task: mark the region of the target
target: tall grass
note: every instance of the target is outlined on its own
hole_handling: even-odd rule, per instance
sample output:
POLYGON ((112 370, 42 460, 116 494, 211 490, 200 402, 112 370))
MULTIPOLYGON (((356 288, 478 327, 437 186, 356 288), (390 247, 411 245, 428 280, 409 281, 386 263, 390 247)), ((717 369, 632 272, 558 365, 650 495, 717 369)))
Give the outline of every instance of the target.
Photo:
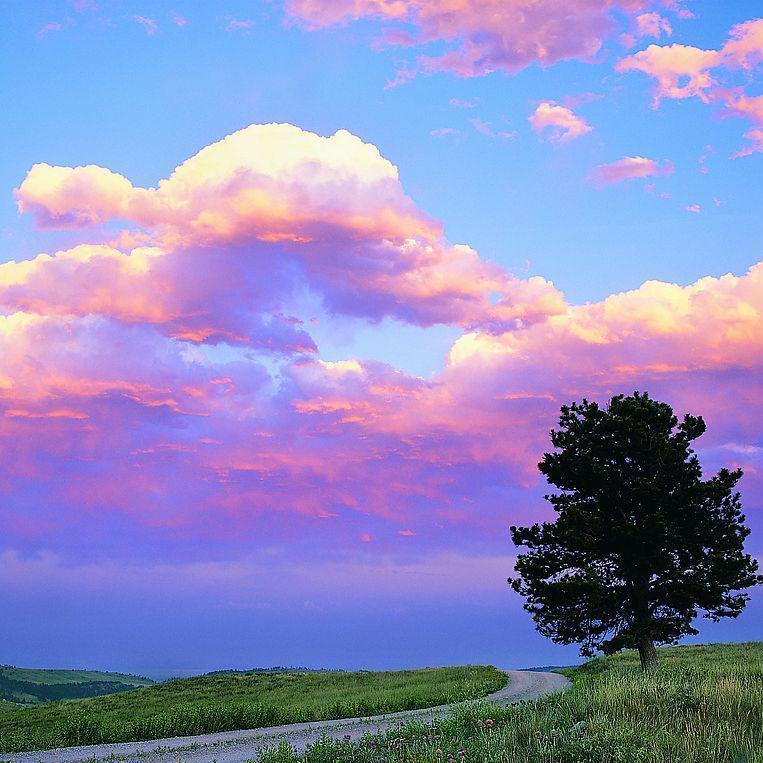
POLYGON ((87 744, 146 740, 318 720, 360 716, 425 707, 484 696, 506 684, 505 676, 492 667, 465 666, 411 671, 342 673, 338 672, 268 674, 255 673, 210 675, 167 682, 119 694, 83 700, 57 702, 32 708, 0 712, 0 753, 87 744))
POLYGON ((654 674, 642 675, 637 655, 629 653, 594 661, 570 672, 574 685, 569 691, 533 703, 500 709, 477 703, 459 708, 442 721, 432 725, 413 723, 386 734, 365 738, 360 745, 324 740, 299 756, 287 744, 261 755, 261 763, 669 763, 763 763, 763 643, 679 647, 660 650, 661 667, 654 674))

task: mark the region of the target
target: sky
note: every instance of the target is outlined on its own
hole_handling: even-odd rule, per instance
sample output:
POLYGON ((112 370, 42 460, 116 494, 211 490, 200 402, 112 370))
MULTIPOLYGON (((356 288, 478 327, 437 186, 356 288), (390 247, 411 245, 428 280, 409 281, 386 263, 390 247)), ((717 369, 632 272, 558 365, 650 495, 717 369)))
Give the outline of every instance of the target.
MULTIPOLYGON (((0 135, 0 608, 0 662, 28 666, 83 667, 160 674, 273 665, 384 669, 473 662, 509 667, 571 663, 578 653, 541 637, 507 583, 517 552, 510 543, 508 526, 552 519, 537 466, 561 405, 586 396, 603 402, 615 394, 643 390, 709 423, 696 448, 707 475, 723 466, 741 467, 749 553, 763 558, 763 23, 755 0, 220 0, 214 3, 137 0, 9 0, 1 6, 0 135)), ((739 620, 700 625, 699 641, 757 639, 763 622, 763 596, 757 591, 739 620)))

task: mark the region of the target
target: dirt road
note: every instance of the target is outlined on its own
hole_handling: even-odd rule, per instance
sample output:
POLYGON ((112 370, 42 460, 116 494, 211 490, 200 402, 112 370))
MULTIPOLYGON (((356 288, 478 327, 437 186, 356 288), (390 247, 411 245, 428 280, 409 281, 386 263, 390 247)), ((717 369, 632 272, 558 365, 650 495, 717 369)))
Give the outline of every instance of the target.
MULTIPOLYGON (((102 761, 110 763, 176 763, 179 759, 184 763, 239 763, 256 758, 259 750, 268 745, 276 745, 284 739, 297 749, 303 749, 310 743, 324 736, 357 739, 366 733, 379 731, 409 720, 429 721, 446 714, 450 706, 446 706, 361 718, 343 719, 247 730, 234 731, 149 741, 85 746, 15 754, 0 754, 0 760, 15 763, 98 763, 102 761)), ((505 705, 534 699, 568 688, 570 681, 556 673, 521 671, 507 671, 510 680, 506 687, 483 699, 497 705, 505 705)))

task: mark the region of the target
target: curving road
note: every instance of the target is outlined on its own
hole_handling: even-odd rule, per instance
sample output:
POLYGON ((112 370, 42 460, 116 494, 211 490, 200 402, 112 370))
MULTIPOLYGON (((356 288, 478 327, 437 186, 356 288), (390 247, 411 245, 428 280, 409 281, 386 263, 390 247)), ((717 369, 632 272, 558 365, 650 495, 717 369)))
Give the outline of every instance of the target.
MULTIPOLYGON (((445 715, 450 706, 445 705, 432 708, 361 718, 332 720, 247 730, 233 731, 149 741, 83 746, 14 754, 0 754, 0 760, 15 763, 98 763, 103 760, 112 763, 238 763, 253 759, 264 746, 276 745, 284 739, 297 749, 304 750, 307 745, 323 737, 358 739, 368 732, 382 731, 397 724, 411 720, 429 721, 445 715)), ((506 671, 509 677, 507 686, 483 699, 495 705, 506 705, 536 699, 568 688, 570 681, 560 674, 528 671, 506 671)))

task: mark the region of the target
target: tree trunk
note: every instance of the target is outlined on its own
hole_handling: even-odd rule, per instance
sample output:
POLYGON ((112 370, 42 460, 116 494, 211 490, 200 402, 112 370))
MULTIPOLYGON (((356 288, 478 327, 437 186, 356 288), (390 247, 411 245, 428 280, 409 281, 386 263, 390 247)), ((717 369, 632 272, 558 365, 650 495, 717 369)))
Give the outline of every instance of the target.
POLYGON ((658 666, 656 648, 651 637, 646 635, 641 637, 638 647, 642 671, 649 671, 654 669, 658 666))

